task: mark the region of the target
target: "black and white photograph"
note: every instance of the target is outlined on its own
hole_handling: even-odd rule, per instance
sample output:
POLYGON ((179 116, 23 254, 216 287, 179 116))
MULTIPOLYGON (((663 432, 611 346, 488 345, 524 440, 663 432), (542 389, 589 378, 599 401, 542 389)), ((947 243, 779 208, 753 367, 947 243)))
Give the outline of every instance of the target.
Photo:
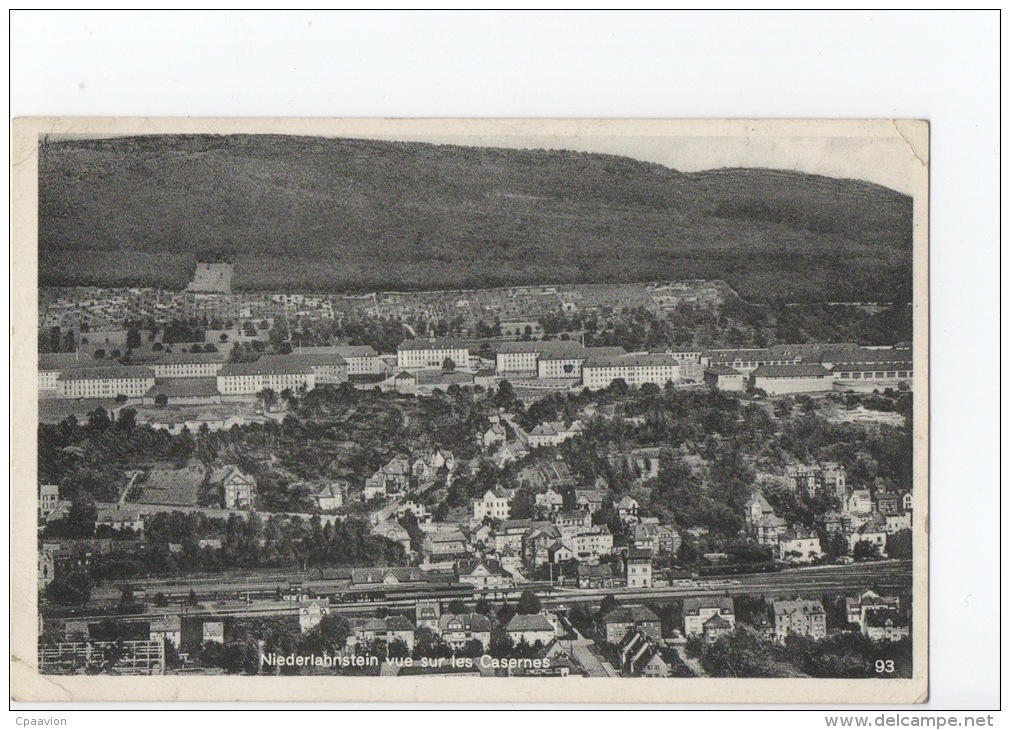
POLYGON ((527 692, 588 692, 669 702, 719 680, 774 679, 756 701, 799 696, 846 701, 926 698, 928 358, 926 251, 928 124, 920 121, 439 121, 239 122, 56 123, 25 119, 37 168, 37 397, 35 507, 19 531, 35 530, 37 641, 32 663, 53 687, 103 676, 109 692, 139 674, 200 683, 228 677, 370 680, 369 689, 397 696, 399 686, 443 688, 432 677, 467 680, 475 695, 522 680, 527 692))

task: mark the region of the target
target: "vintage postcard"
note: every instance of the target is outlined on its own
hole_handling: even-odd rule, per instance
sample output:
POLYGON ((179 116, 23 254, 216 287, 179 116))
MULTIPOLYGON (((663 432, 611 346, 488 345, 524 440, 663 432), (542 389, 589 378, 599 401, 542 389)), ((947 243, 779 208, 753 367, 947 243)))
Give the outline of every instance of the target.
POLYGON ((927 699, 928 351, 928 123, 914 120, 393 120, 52 118, 14 121, 12 277, 12 545, 12 698, 20 701, 217 700, 719 703, 909 703, 927 699))

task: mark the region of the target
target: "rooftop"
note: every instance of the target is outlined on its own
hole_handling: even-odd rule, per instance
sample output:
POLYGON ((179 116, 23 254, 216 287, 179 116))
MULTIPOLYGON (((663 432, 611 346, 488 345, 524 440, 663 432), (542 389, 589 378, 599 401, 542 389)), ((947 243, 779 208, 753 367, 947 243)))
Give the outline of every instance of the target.
POLYGON ((152 398, 162 394, 169 398, 190 397, 214 397, 219 395, 216 378, 212 377, 205 378, 172 378, 158 379, 153 387, 145 394, 145 398, 152 398))
POLYGON ((831 373, 821 365, 797 363, 798 364, 776 365, 761 365, 751 374, 756 378, 762 377, 777 378, 804 377, 829 377, 831 373))
POLYGON ((469 349, 469 345, 465 342, 461 340, 445 338, 429 338, 427 339, 415 339, 403 341, 398 347, 399 351, 445 350, 450 350, 469 349))
POLYGON ((126 366, 118 365, 98 368, 90 367, 63 371, 57 380, 64 381, 71 381, 117 379, 154 379, 154 374, 149 368, 140 366, 126 366))

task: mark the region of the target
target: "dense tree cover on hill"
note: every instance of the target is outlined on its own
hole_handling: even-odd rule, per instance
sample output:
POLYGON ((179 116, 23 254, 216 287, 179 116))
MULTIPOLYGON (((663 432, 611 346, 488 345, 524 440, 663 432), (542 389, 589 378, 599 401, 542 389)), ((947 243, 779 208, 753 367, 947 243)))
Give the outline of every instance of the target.
POLYGON ((618 282, 704 278, 725 280, 747 299, 769 301, 866 301, 890 292, 897 301, 911 300, 912 200, 906 196, 872 184, 780 171, 731 169, 689 174, 628 158, 563 151, 521 150, 321 138, 205 135, 144 137, 48 142, 39 149, 40 280, 43 285, 159 285, 180 290, 191 277, 196 260, 225 260, 235 263, 237 288, 328 291, 475 288, 537 283, 618 282))

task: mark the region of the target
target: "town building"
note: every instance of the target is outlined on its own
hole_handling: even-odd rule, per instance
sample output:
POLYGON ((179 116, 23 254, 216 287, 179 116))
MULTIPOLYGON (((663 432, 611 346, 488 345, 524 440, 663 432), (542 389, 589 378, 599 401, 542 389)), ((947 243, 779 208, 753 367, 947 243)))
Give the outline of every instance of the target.
POLYGON ((613 505, 622 522, 626 524, 633 524, 639 522, 639 503, 633 498, 628 495, 625 495, 613 505))
POLYGON ((574 491, 576 508, 589 512, 592 515, 601 509, 606 496, 606 491, 601 489, 577 489, 574 491))
POLYGON ((558 511, 562 508, 564 501, 563 495, 550 488, 546 492, 537 494, 535 498, 535 503, 537 507, 545 511, 552 512, 558 511))
POLYGON ((441 605, 438 600, 427 600, 419 599, 415 605, 415 622, 417 629, 426 628, 436 633, 441 633, 440 627, 441 605))
POLYGON ((760 492, 754 492, 750 500, 746 503, 744 519, 746 531, 761 545, 777 549, 780 536, 786 532, 788 526, 786 520, 777 516, 771 506, 760 492))
POLYGON ((818 640, 823 639, 827 636, 825 611, 820 601, 814 600, 780 600, 773 603, 774 626, 776 639, 780 642, 784 643, 787 637, 792 634, 818 640))
POLYGON ((563 542, 570 550, 573 557, 580 561, 597 561, 602 557, 610 554, 613 550, 614 538, 607 525, 581 527, 573 535, 563 535, 563 542))
POLYGON ((511 587, 513 582, 511 574, 504 570, 499 562, 486 559, 480 559, 472 560, 458 560, 456 572, 460 583, 472 585, 479 590, 506 588, 511 587))
POLYGON ((871 512, 873 508, 873 503, 870 491, 865 489, 855 490, 848 496, 845 502, 845 506, 846 512, 850 513, 871 512))
POLYGON ((163 616, 152 618, 149 625, 149 641, 163 641, 171 644, 178 649, 181 645, 181 617, 178 615, 167 614, 163 616))
POLYGON ((865 634, 866 615, 868 611, 885 610, 898 613, 900 609, 900 602, 898 598, 893 596, 884 596, 871 589, 866 589, 854 597, 846 597, 846 612, 848 623, 857 625, 865 634))
POLYGON ((105 527, 116 531, 129 529, 135 532, 142 532, 144 528, 144 521, 143 516, 138 508, 114 506, 110 507, 100 507, 97 512, 96 523, 96 528, 105 527))
POLYGON ((911 622, 906 614, 885 609, 871 609, 866 612, 862 633, 872 640, 879 642, 891 642, 900 641, 909 637, 911 632, 911 622))
POLYGON ((39 484, 38 516, 43 519, 47 518, 52 513, 59 509, 61 503, 59 486, 50 484, 39 484))
POLYGON ((217 387, 222 396, 254 396, 263 390, 268 388, 279 394, 286 390, 297 391, 301 389, 310 390, 315 389, 316 377, 312 367, 300 360, 281 356, 265 356, 254 362, 248 363, 227 363, 219 371, 217 377, 217 387))
POLYGON ((613 587, 615 584, 612 568, 609 564, 603 564, 595 565, 587 563, 580 563, 577 567, 577 584, 580 589, 592 589, 613 587))
POLYGON ((638 549, 644 549, 651 550, 656 553, 662 553, 674 555, 678 552, 682 540, 676 529, 669 525, 660 525, 652 522, 646 523, 645 522, 632 526, 629 533, 629 544, 638 549))

